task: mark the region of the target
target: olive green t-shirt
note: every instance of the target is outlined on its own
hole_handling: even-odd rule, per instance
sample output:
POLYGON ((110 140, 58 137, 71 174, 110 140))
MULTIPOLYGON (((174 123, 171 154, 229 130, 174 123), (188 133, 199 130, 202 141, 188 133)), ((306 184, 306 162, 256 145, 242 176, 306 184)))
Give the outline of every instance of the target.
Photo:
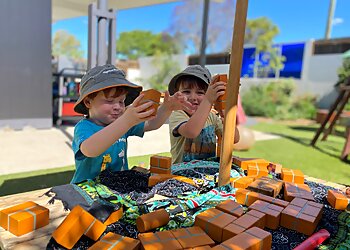
POLYGON ((172 161, 174 163, 187 162, 196 159, 198 160, 213 157, 215 157, 216 153, 216 135, 222 135, 223 131, 223 125, 221 119, 217 115, 212 112, 210 112, 203 129, 199 135, 195 138, 186 138, 182 136, 178 133, 178 128, 183 124, 187 122, 191 118, 183 111, 174 111, 171 115, 169 119, 169 127, 171 147, 172 161))

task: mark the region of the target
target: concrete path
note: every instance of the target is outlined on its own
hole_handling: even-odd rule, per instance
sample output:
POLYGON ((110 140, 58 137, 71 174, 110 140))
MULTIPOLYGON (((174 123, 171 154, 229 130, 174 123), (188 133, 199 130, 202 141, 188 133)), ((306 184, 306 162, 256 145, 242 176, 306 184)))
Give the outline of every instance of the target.
MULTIPOLYGON (((30 128, 26 128, 20 131, 15 131, 8 129, 4 129, 0 130, 0 175, 15 173, 27 172, 45 169, 49 169, 74 165, 74 157, 71 148, 71 143, 73 136, 74 126, 62 126, 62 127, 43 130, 30 128)), ((128 143, 128 156, 136 156, 140 155, 153 154, 170 151, 169 129, 167 123, 159 129, 155 131, 147 132, 143 138, 133 137, 129 138, 128 143)), ((267 140, 280 138, 277 136, 254 131, 256 141, 261 140, 267 140)))

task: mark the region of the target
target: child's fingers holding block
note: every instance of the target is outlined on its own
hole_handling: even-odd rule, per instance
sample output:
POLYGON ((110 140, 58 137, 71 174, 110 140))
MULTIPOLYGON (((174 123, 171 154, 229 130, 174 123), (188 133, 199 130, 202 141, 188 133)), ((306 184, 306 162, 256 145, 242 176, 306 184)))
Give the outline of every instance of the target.
POLYGON ((217 74, 213 76, 211 80, 211 83, 209 84, 212 84, 218 81, 219 81, 220 77, 220 74, 217 74))
POLYGON ((136 112, 139 113, 145 112, 150 110, 154 110, 154 103, 151 101, 146 101, 142 103, 141 103, 137 106, 136 107, 136 112))
POLYGON ((155 118, 156 116, 157 111, 151 106, 151 108, 138 113, 138 118, 140 118, 140 119, 145 121, 147 120, 151 120, 155 118))
MULTIPOLYGON (((226 105, 226 86, 224 85, 225 86, 224 88, 220 88, 219 91, 220 94, 220 96, 219 96, 214 104, 214 108, 219 112, 224 110, 226 105), (220 92, 222 92, 224 93, 221 93, 220 92)), ((214 79, 217 81, 212 81, 212 84, 214 84, 217 82, 222 82, 227 83, 228 81, 227 75, 225 74, 221 74, 217 76, 218 77, 214 79)))
POLYGON ((144 96, 142 98, 139 102, 137 106, 142 105, 145 103, 150 102, 153 104, 149 104, 149 107, 144 109, 146 110, 145 111, 153 110, 150 115, 155 116, 156 116, 158 108, 160 104, 161 91, 160 93, 159 91, 152 89, 147 90, 140 93, 144 96))
POLYGON ((140 95, 133 101, 134 102, 127 107, 136 106, 134 107, 139 106, 140 101, 143 99, 144 96, 141 92, 140 95))

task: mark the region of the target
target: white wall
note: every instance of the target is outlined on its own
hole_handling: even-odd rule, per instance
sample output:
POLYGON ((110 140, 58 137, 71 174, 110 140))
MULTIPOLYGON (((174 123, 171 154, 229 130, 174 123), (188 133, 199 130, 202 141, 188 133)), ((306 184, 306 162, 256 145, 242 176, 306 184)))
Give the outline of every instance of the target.
POLYGON ((132 82, 139 85, 142 85, 140 79, 140 71, 139 69, 129 68, 127 71, 127 79, 132 82))
POLYGON ((211 72, 212 76, 216 74, 227 74, 228 76, 229 72, 229 64, 219 64, 217 65, 206 65, 206 66, 209 70, 211 72))
POLYGON ((327 54, 313 55, 313 41, 309 41, 305 43, 305 47, 303 61, 302 78, 298 88, 299 93, 312 93, 318 97, 318 108, 329 108, 329 106, 333 104, 338 95, 334 87, 338 79, 337 70, 342 64, 342 54, 327 54))
POLYGON ((38 128, 50 128, 52 125, 52 89, 51 56, 51 1, 34 0, 30 1, 16 0, 0 0, 0 77, 0 129, 3 127, 10 127, 14 129, 21 129, 26 126, 38 128))
POLYGON ((320 82, 331 83, 334 85, 337 81, 338 79, 337 70, 342 64, 342 58, 341 54, 327 54, 325 55, 312 55, 310 58, 310 63, 308 73, 306 77, 309 80, 315 82, 320 82))

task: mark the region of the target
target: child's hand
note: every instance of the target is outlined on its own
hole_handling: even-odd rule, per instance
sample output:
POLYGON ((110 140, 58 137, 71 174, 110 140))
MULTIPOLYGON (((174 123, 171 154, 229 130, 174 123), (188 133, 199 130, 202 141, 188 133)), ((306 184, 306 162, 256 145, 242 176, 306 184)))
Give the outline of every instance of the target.
POLYGON ((140 94, 134 101, 131 105, 129 105, 122 116, 125 120, 125 121, 129 123, 130 127, 131 127, 144 121, 150 120, 154 118, 156 116, 152 116, 152 113, 155 111, 153 107, 149 110, 146 110, 151 107, 153 103, 149 101, 144 103, 140 105, 140 102, 144 95, 140 94))
POLYGON ((179 91, 174 94, 175 95, 170 96, 168 91, 166 91, 165 94, 163 106, 164 104, 167 110, 175 111, 173 110, 182 110, 187 111, 189 112, 193 110, 193 105, 189 102, 188 102, 186 97, 180 92, 179 91))
POLYGON ((226 88, 226 83, 221 81, 216 81, 218 76, 214 76, 216 77, 213 77, 212 81, 209 85, 207 90, 205 96, 210 103, 212 104, 216 101, 218 97, 224 95, 226 88))
POLYGON ((216 112, 220 113, 219 114, 222 121, 224 121, 225 115, 225 110, 220 110, 216 112))

